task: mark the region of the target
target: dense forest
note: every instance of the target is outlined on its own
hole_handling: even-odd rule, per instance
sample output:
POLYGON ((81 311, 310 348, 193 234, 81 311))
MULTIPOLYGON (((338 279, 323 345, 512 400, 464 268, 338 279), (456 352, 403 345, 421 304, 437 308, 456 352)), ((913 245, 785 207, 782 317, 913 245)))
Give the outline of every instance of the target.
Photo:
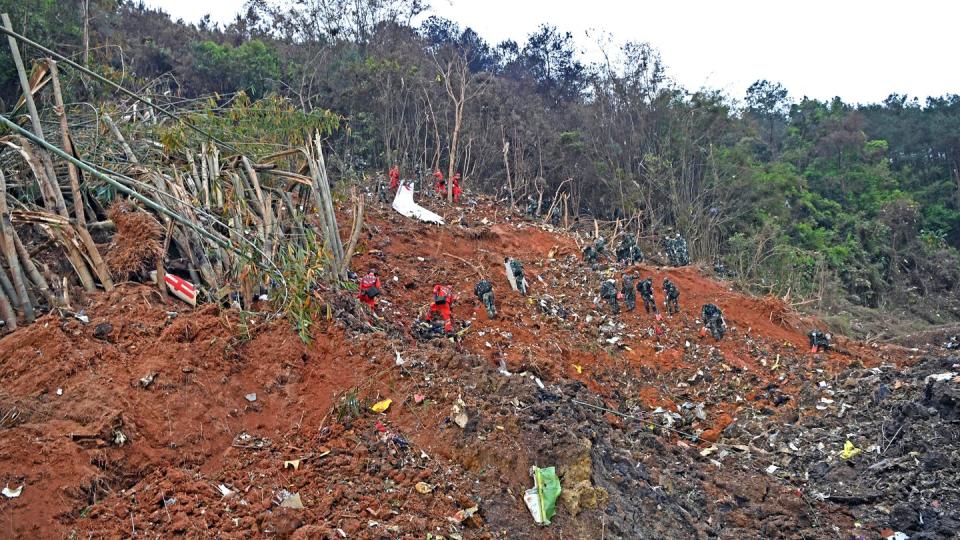
MULTIPOLYGON (((464 188, 497 196, 523 212, 531 199, 542 214, 555 197, 564 196, 571 214, 602 220, 627 219, 650 250, 668 233, 681 232, 688 240, 693 260, 708 267, 719 266, 753 292, 776 294, 835 315, 838 326, 869 309, 898 316, 906 311, 934 324, 960 319, 957 298, 960 276, 960 94, 921 99, 893 93, 881 104, 855 104, 793 96, 779 83, 759 79, 742 97, 707 89, 687 89, 672 80, 654 46, 642 41, 605 45, 602 62, 588 62, 577 54, 572 35, 547 24, 533 29, 524 42, 489 43, 471 29, 432 15, 422 0, 251 0, 231 25, 188 24, 137 3, 112 0, 2 0, 0 6, 11 15, 14 29, 135 91, 170 104, 202 98, 217 108, 241 107, 248 112, 271 110, 306 132, 314 120, 328 122, 332 172, 339 181, 352 182, 379 178, 395 163, 406 177, 462 173, 464 188)), ((100 104, 110 99, 110 90, 74 73, 66 75, 70 101, 100 104)), ((10 56, 0 55, 0 107, 15 113, 20 88, 10 56)), ((185 139, 171 135, 162 141, 172 153, 185 139)), ((27 47, 27 59, 42 56, 27 47)))

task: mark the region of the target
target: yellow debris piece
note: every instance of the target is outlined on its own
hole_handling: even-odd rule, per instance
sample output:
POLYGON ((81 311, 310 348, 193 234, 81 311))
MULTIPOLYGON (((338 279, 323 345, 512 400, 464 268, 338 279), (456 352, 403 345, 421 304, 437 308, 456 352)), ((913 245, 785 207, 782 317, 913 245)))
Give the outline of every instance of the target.
POLYGON ((386 411, 392 403, 392 399, 388 398, 377 403, 370 407, 372 411, 378 413, 382 413, 386 411))
POLYGON ((851 441, 847 440, 845 443, 844 448, 841 452, 840 455, 842 459, 849 459, 861 453, 862 450, 854 445, 851 441))

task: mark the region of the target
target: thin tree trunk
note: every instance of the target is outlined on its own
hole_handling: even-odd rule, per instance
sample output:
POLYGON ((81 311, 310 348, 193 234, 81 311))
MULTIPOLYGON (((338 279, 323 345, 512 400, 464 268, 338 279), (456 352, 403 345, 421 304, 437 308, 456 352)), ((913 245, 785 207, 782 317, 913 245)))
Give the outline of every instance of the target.
POLYGON ((83 66, 89 66, 89 21, 90 17, 89 4, 89 0, 84 0, 83 5, 83 15, 84 19, 83 32, 83 66))
MULTIPOLYGON (((503 156, 506 173, 510 207, 510 211, 512 212, 515 206, 514 190, 513 185, 509 160, 509 153, 510 143, 503 137, 503 156)), ((500 131, 503 131, 502 127, 500 131)))

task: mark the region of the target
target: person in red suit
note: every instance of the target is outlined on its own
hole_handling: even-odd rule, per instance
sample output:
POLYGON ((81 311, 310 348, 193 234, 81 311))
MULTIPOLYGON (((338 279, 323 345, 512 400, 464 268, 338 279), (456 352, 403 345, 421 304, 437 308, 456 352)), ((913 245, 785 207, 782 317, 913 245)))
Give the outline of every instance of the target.
POLYGON ((453 194, 453 199, 455 203, 459 201, 460 196, 462 192, 460 185, 461 176, 459 172, 454 175, 452 179, 453 187, 452 186, 453 194))
POLYGON ((434 185, 436 197, 442 198, 446 195, 446 191, 447 187, 446 182, 441 171, 437 170, 434 173, 435 183, 434 185))
POLYGON ((369 306, 371 310, 376 311, 376 298, 382 293, 382 286, 375 269, 371 269, 360 281, 358 298, 362 302, 369 306))
POLYGON ((398 165, 394 164, 389 171, 390 189, 395 192, 399 187, 400 175, 400 171, 398 165))
POLYGON ((451 308, 455 297, 451 286, 436 284, 433 290, 434 298, 427 316, 427 320, 436 323, 442 321, 444 331, 452 334, 453 328, 451 308))

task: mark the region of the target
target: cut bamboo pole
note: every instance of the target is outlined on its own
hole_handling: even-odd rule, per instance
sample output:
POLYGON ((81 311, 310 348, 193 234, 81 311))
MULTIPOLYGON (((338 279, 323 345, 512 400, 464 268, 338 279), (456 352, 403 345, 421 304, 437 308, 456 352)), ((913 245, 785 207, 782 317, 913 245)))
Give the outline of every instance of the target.
MULTIPOLYGON (((94 241, 86 227, 86 221, 83 200, 80 190, 78 170, 69 160, 67 164, 71 190, 73 198, 77 232, 89 258, 93 269, 105 290, 110 293, 114 287, 110 273, 94 241)), ((71 154, 75 153, 69 133, 69 129, 59 81, 56 62, 51 59, 46 59, 50 69, 55 105, 55 110, 59 118, 63 145, 65 151, 71 154)))

